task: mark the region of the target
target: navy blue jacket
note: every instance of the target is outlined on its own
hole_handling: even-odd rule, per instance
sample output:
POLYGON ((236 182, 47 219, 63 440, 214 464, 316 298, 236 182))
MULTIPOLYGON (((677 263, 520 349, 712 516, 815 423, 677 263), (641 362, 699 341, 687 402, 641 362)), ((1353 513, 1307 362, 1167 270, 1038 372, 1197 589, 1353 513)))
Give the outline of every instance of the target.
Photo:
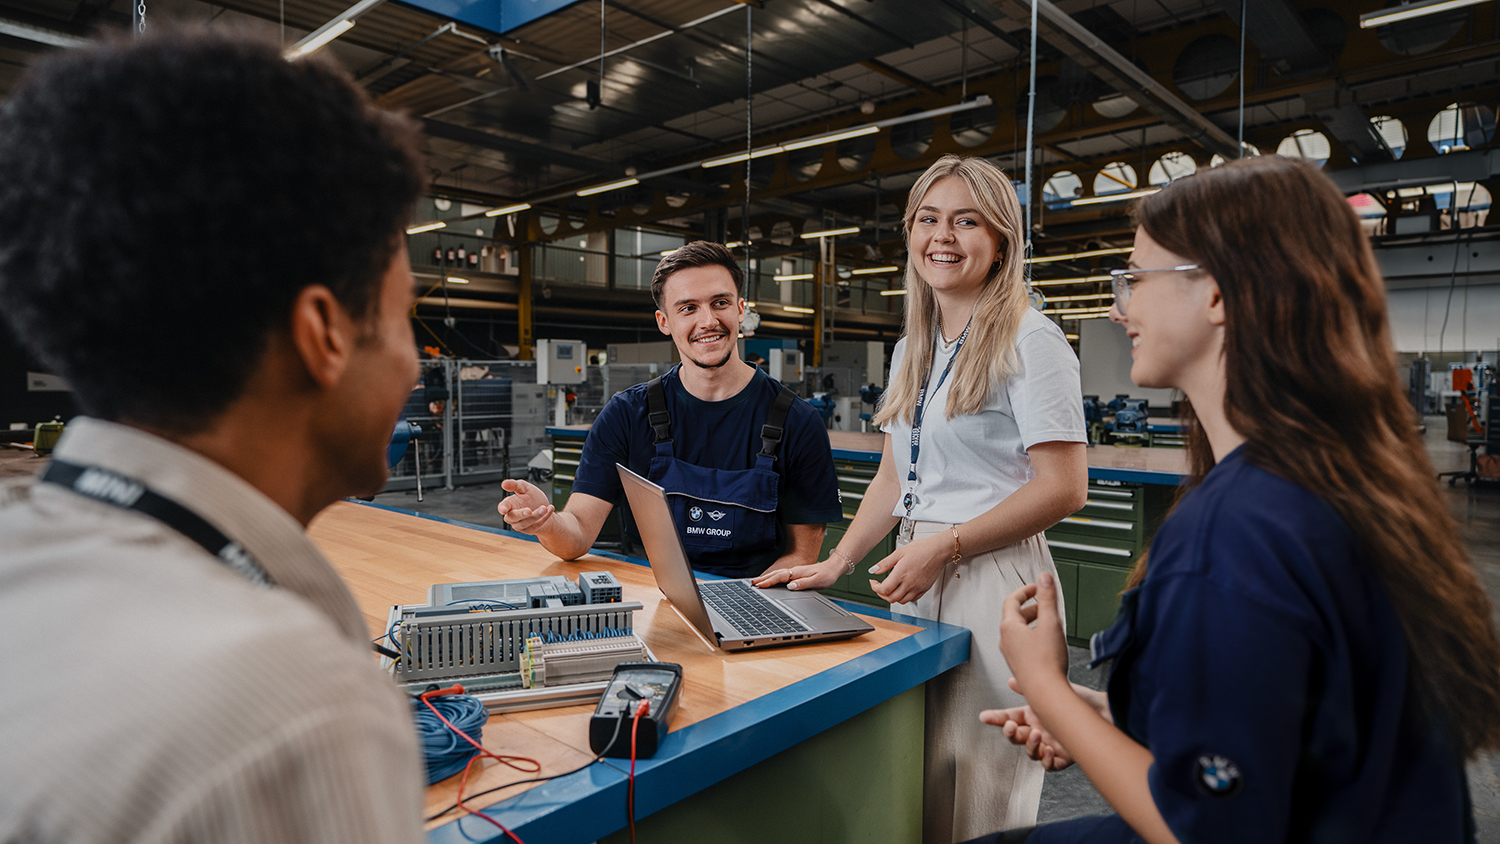
MULTIPOLYGON (((1107 692, 1115 722, 1155 756, 1147 779, 1157 807, 1182 844, 1292 842, 1390 844, 1461 842, 1470 816, 1463 764, 1447 741, 1439 719, 1417 712, 1408 690, 1409 650, 1389 596, 1344 520, 1319 496, 1246 462, 1243 447, 1226 457, 1181 503, 1156 535, 1143 585, 1125 594, 1117 623, 1095 636, 1095 660, 1113 659, 1107 692)), ((1119 816, 1099 816, 1040 827, 1027 843, 1139 841, 1119 816)))

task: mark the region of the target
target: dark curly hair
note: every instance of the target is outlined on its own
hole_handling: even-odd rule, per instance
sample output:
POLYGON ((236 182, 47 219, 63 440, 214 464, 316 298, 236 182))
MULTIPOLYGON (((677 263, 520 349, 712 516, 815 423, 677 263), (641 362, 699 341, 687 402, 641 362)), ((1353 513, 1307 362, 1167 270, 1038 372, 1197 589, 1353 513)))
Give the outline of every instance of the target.
POLYGON ((35 65, 0 111, 0 291, 5 316, 23 342, 72 384, 85 414, 187 433, 201 429, 241 393, 272 337, 285 326, 294 299, 307 285, 325 284, 356 319, 368 319, 422 183, 417 130, 410 120, 377 110, 344 70, 318 58, 288 61, 274 42, 198 27, 163 28, 139 40, 120 36, 47 57, 35 65))

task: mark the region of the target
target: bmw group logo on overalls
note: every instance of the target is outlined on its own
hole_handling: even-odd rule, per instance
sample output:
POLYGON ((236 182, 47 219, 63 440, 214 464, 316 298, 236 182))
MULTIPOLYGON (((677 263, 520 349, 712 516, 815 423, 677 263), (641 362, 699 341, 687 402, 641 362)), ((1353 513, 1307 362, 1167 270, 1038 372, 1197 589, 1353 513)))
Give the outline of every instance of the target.
POLYGON ((701 507, 694 506, 689 509, 688 515, 690 519, 695 522, 700 521, 704 517, 704 512, 701 507))
POLYGON ((1196 764, 1195 781, 1199 789, 1208 796, 1217 797, 1231 797, 1239 793, 1243 787, 1243 778, 1237 766, 1226 757, 1215 754, 1208 754, 1199 757, 1196 764))

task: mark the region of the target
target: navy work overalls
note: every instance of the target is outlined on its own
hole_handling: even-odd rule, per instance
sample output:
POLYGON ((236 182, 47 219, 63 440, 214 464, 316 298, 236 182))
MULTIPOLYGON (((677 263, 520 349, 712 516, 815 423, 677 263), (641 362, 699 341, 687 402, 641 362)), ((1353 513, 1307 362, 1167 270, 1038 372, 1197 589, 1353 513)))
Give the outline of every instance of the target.
POLYGON ((762 448, 751 469, 737 470, 706 468, 676 459, 670 432, 670 416, 660 376, 647 384, 649 420, 655 434, 655 451, 647 477, 664 488, 689 560, 712 563, 715 554, 733 550, 737 556, 772 549, 776 544, 779 477, 773 466, 783 436, 786 417, 797 395, 784 386, 773 402, 762 429, 762 448))

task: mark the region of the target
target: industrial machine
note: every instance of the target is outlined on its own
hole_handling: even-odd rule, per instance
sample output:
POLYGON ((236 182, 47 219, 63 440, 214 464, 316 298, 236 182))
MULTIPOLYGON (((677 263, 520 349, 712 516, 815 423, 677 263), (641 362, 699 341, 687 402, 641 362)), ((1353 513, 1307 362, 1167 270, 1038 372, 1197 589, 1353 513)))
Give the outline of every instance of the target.
POLYGON ((553 424, 560 427, 567 424, 567 411, 568 391, 555 385, 577 385, 585 382, 586 344, 579 340, 538 339, 535 346, 536 378, 538 384, 555 386, 550 392, 555 396, 553 424))

